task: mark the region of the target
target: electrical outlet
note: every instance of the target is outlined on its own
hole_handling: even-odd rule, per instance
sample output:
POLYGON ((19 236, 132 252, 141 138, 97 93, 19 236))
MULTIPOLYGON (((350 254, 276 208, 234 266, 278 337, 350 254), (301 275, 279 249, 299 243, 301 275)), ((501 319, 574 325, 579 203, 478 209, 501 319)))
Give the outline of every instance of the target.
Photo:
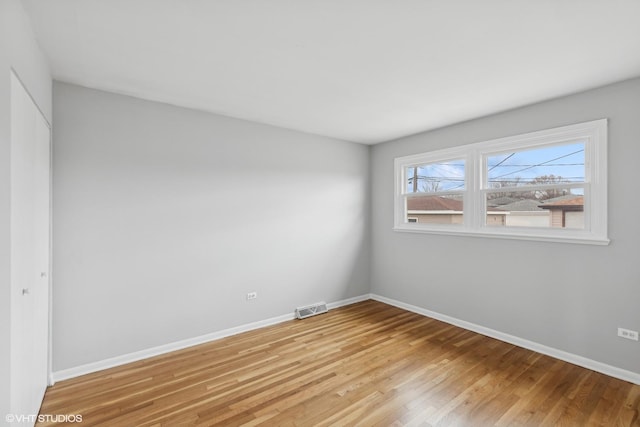
POLYGON ((638 331, 635 331, 622 328, 618 328, 618 336, 624 338, 631 340, 638 341, 639 339, 639 335, 638 331))
POLYGON ((246 299, 248 300, 252 300, 257 298, 257 292, 249 292, 251 293, 247 293, 246 299))

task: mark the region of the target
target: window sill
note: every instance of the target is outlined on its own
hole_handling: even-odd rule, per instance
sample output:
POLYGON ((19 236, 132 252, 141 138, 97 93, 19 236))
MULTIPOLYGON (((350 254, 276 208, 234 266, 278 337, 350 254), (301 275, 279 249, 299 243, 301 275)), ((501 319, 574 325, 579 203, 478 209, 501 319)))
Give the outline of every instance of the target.
POLYGON ((604 246, 610 243, 610 239, 578 232, 562 236, 550 233, 529 233, 525 230, 511 230, 507 233, 488 231, 486 229, 478 230, 473 230, 465 229, 455 230, 451 228, 424 227, 400 226, 396 226, 392 230, 396 232, 446 235, 472 237, 478 237, 502 239, 516 240, 535 241, 576 244, 597 245, 604 246))

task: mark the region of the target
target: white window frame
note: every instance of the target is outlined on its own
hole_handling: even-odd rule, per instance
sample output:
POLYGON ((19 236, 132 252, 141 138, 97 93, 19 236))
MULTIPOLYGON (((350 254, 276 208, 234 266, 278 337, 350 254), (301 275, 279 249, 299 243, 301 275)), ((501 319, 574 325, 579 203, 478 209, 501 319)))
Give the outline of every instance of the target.
POLYGON ((440 150, 396 158, 394 162, 395 185, 394 230, 400 232, 411 232, 527 240, 604 245, 609 244, 607 230, 607 118, 582 123, 497 139, 440 150), (486 219, 486 194, 490 191, 485 184, 486 180, 487 160, 489 156, 510 151, 519 151, 584 140, 585 148, 585 183, 578 185, 584 189, 584 208, 585 222, 584 229, 523 227, 498 227, 485 225, 486 219), (441 195, 447 192, 427 193, 411 193, 407 191, 407 168, 441 161, 465 159, 465 189, 461 193, 463 197, 463 224, 431 224, 406 222, 406 201, 410 196, 441 195))

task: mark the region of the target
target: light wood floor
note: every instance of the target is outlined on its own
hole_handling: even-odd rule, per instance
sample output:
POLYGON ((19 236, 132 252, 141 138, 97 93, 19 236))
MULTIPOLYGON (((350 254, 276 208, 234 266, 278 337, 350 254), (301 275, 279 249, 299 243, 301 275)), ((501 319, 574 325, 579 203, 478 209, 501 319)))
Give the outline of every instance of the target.
POLYGON ((82 427, 95 425, 124 426, 235 425, 256 426, 327 426, 331 425, 396 426, 414 425, 427 426, 556 426, 639 426, 640 386, 635 385, 431 319, 374 301, 366 301, 303 320, 291 321, 169 354, 61 382, 47 390, 41 414, 82 414, 82 427))

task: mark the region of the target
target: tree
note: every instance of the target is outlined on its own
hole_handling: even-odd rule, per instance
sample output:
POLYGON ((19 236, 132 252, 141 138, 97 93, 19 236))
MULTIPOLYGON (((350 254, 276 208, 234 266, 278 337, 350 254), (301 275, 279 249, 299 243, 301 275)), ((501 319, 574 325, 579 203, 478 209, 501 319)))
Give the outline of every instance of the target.
POLYGON ((505 188, 513 189, 517 186, 517 190, 490 193, 489 199, 494 199, 506 197, 518 199, 524 199, 545 200, 570 194, 570 190, 561 188, 526 191, 526 186, 531 185, 553 185, 571 182, 561 176, 551 175, 544 175, 532 178, 527 181, 522 181, 521 177, 516 177, 512 179, 495 181, 491 183, 492 188, 496 189, 505 188))
POLYGON ((428 192, 437 192, 439 189, 441 181, 437 179, 429 179, 431 180, 426 180, 422 183, 421 190, 421 191, 428 192))
MULTIPOLYGON (((509 180, 502 180, 491 182, 491 187, 497 189, 502 188, 506 188, 519 187, 521 184, 521 177, 516 177, 509 180)), ((505 192, 490 193, 489 198, 494 199, 507 197, 516 198, 528 198, 520 192, 512 191, 503 191, 505 192)))
MULTIPOLYGON (((565 179, 561 176, 551 175, 545 175, 533 178, 530 184, 533 185, 558 184, 567 183, 571 181, 565 179)), ((553 189, 548 189, 544 190, 536 191, 536 198, 540 200, 545 200, 549 199, 563 196, 569 194, 570 190, 566 189, 557 188, 553 189)))

